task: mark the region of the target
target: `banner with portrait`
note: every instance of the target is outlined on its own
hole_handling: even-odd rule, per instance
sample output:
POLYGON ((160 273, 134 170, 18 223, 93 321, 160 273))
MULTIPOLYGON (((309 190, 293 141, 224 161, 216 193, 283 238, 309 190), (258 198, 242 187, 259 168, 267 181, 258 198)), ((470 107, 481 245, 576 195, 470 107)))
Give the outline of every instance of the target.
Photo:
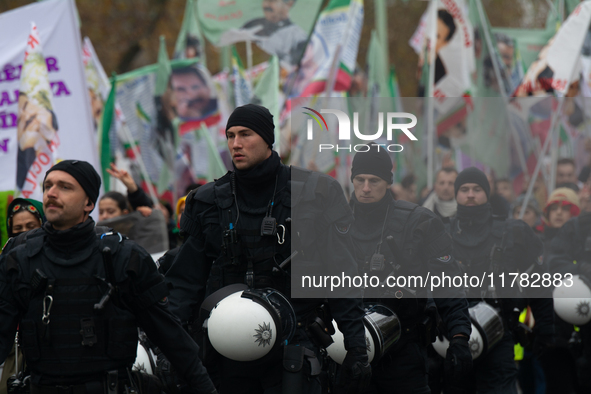
POLYGON ((271 55, 276 55, 281 63, 287 66, 292 66, 297 64, 303 53, 310 33, 314 25, 315 18, 323 0, 254 0, 213 1, 205 0, 198 0, 197 6, 199 22, 207 39, 217 46, 226 46, 237 42, 250 41, 256 42, 259 47, 271 55))
POLYGON ((139 152, 145 165, 149 179, 141 179, 139 172, 133 175, 138 183, 149 182, 158 186, 159 196, 172 201, 174 196, 183 196, 187 186, 202 179, 208 179, 208 145, 198 132, 203 125, 210 130, 213 140, 217 141, 219 135, 218 128, 221 118, 216 89, 208 71, 199 64, 197 58, 171 61, 171 72, 166 88, 158 97, 155 92, 158 65, 151 65, 117 77, 116 97, 132 139, 139 142, 139 152))

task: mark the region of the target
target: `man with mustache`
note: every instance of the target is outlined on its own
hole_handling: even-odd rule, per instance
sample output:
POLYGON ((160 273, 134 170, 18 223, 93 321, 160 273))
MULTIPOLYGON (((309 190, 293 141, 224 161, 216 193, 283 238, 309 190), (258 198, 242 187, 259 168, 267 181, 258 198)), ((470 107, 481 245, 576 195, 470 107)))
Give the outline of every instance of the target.
POLYGON ((99 175, 88 162, 65 159, 48 170, 43 185, 43 206, 47 221, 42 228, 26 233, 26 238, 12 244, 12 248, 0 255, 0 362, 5 359, 14 341, 17 324, 19 328, 19 343, 24 351, 27 367, 30 372, 31 392, 39 394, 82 393, 88 394, 123 393, 125 388, 146 389, 146 384, 160 384, 150 380, 146 374, 129 372, 135 359, 138 342, 137 327, 141 327, 151 339, 169 358, 195 393, 215 393, 215 389, 198 356, 199 348, 190 338, 167 308, 168 290, 149 254, 143 249, 117 233, 96 234, 94 220, 89 216, 97 201, 101 182, 99 175))
POLYGON ((190 66, 174 69, 173 68, 170 82, 173 94, 172 103, 177 115, 183 120, 203 119, 217 109, 217 103, 215 99, 211 97, 211 90, 201 72, 195 66, 190 66))

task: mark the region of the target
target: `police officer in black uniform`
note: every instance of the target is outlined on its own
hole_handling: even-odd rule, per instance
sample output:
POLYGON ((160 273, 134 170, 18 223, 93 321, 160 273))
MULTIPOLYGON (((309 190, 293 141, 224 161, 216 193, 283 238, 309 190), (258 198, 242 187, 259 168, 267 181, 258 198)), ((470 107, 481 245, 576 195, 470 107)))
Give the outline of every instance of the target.
POLYGON ((167 354, 188 384, 192 393, 215 393, 215 389, 198 356, 198 347, 167 308, 168 289, 149 254, 140 247, 116 233, 96 234, 94 221, 89 215, 94 208, 100 189, 100 177, 88 162, 67 160, 54 165, 47 173, 43 185, 44 192, 43 201, 47 221, 42 228, 27 233, 25 243, 11 243, 11 249, 2 253, 0 261, 0 360, 4 360, 14 342, 17 324, 19 328, 19 339, 30 374, 32 394, 98 394, 136 391, 159 392, 158 384, 140 374, 128 372, 135 359, 138 342, 138 325, 167 354))
MULTIPOLYGON (((577 217, 571 219, 565 223, 552 240, 547 254, 545 255, 552 275, 559 274, 563 277, 567 274, 578 275, 587 286, 591 286, 591 213, 586 212, 577 217)), ((589 392, 591 388, 591 322, 580 326, 578 336, 582 348, 575 352, 576 362, 576 373, 579 387, 577 392, 589 392)), ((591 312, 589 306, 582 303, 576 307, 578 315, 583 318, 587 317, 591 312)), ((565 280, 565 285, 569 286, 569 282, 565 280)))
MULTIPOLYGON (((361 273, 378 276, 383 280, 387 275, 408 277, 418 275, 425 277, 429 270, 432 275, 444 270, 447 275, 459 274, 459 269, 451 254, 452 242, 441 220, 429 210, 412 203, 394 200, 389 188, 393 181, 392 161, 384 148, 375 143, 367 146, 367 151, 357 152, 352 163, 351 178, 354 188, 350 203, 354 212, 355 220, 351 232, 361 273)), ((427 291, 423 288, 384 287, 365 288, 365 301, 379 302, 393 310, 401 321, 402 335, 394 349, 390 350, 373 371, 371 392, 386 393, 430 393, 427 380, 426 359, 427 347, 435 336, 436 324, 434 307, 427 308, 427 291)), ((447 335, 451 340, 445 366, 450 385, 457 386, 467 379, 472 367, 472 358, 468 344, 471 329, 467 303, 463 289, 436 290, 434 301, 439 313, 443 318, 447 335)))
POLYGON ((531 228, 524 221, 493 216, 489 201, 490 187, 486 175, 474 166, 461 171, 454 184, 458 210, 450 225, 450 233, 453 239, 453 252, 463 271, 471 276, 494 275, 496 283, 495 289, 489 288, 487 282, 481 287, 469 287, 467 293, 471 307, 483 300, 492 305, 499 310, 504 322, 504 336, 488 353, 481 355, 474 364, 476 385, 478 393, 517 393, 517 370, 514 360, 514 345, 517 340, 524 346, 527 339, 525 331, 519 324, 519 314, 529 303, 536 321, 535 328, 534 352, 540 356, 553 340, 553 316, 552 299, 542 298, 544 294, 534 294, 532 288, 515 286, 510 288, 508 278, 514 278, 508 273, 543 273, 544 269, 541 265, 542 244, 531 228), (499 274, 505 273, 505 288, 501 286, 499 274))
MULTIPOLYGON (((203 186, 188 195, 180 227, 188 236, 166 276, 172 287, 170 299, 172 310, 185 322, 195 321, 204 298, 227 285, 243 283, 252 288, 274 288, 291 298, 290 276, 296 269, 298 264, 320 267, 324 264, 338 264, 343 272, 356 273, 357 266, 351 253, 348 232, 353 217, 340 186, 335 180, 327 176, 283 165, 278 155, 272 148, 274 141, 273 117, 266 108, 251 103, 235 109, 227 123, 226 134, 235 169, 218 180, 203 186), (290 265, 289 260, 293 252, 298 252, 297 258, 290 265), (304 255, 305 260, 296 260, 304 255)), ((358 392, 368 383, 371 373, 366 350, 361 299, 333 299, 327 301, 331 313, 345 337, 346 356, 344 372, 340 377, 339 386, 352 392, 358 392)), ((219 356, 215 364, 219 370, 221 383, 219 390, 223 393, 261 393, 280 392, 283 372, 281 354, 266 361, 238 362, 219 356)), ((291 343, 318 350, 318 344, 312 344, 304 329, 320 317, 328 325, 331 320, 317 314, 322 301, 317 299, 291 299, 296 315, 299 329, 291 343)), ((319 363, 306 355, 308 376, 304 393, 320 392, 321 379, 313 365, 319 363)))

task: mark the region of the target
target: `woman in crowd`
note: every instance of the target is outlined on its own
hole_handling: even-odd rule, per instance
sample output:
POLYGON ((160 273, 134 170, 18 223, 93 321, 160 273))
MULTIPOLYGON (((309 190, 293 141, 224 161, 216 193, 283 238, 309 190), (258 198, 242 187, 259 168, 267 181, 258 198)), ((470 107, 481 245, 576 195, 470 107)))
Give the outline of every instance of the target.
POLYGON ((9 237, 13 237, 21 233, 35 229, 40 228, 45 221, 43 211, 43 207, 41 202, 33 199, 16 198, 9 204, 7 212, 7 232, 9 237))

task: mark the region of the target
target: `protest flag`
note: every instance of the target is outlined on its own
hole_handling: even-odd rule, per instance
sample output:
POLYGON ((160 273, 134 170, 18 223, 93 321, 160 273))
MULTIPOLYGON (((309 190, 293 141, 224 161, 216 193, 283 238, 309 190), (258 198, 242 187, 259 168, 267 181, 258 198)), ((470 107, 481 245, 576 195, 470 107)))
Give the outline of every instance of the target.
POLYGON ((207 146, 208 159, 208 163, 206 179, 209 182, 213 181, 221 177, 227 173, 227 169, 223 162, 218 149, 211 136, 211 134, 206 125, 202 123, 200 128, 194 131, 198 140, 204 140, 207 146))
POLYGON ((281 102, 279 92, 279 62, 277 57, 273 56, 269 61, 269 65, 261 75, 257 84, 254 89, 250 102, 261 105, 269 109, 270 113, 273 115, 275 126, 275 145, 274 149, 280 154, 281 148, 279 115, 281 106, 281 102))
POLYGON ((173 58, 177 59, 198 58, 200 63, 206 66, 206 57, 205 42, 201 33, 197 13, 197 4, 195 0, 187 0, 182 24, 175 46, 173 58))
POLYGON ((332 92, 346 91, 350 87, 352 74, 355 68, 357 56, 363 23, 363 15, 364 9, 362 0, 331 0, 327 6, 321 13, 318 19, 304 56, 299 72, 300 77, 291 94, 305 97, 323 93, 327 96, 332 92))
POLYGON ((52 92, 50 86, 47 67, 43 54, 38 29, 33 21, 27 42, 24 61, 22 69, 20 83, 17 132, 18 136, 19 148, 17 155, 17 186, 24 197, 42 200, 42 184, 45 173, 56 161, 58 157, 57 149, 60 143, 58 132, 58 121, 52 105, 52 92))
POLYGON ((231 59, 232 69, 232 73, 234 100, 235 108, 249 103, 253 93, 251 84, 245 73, 243 65, 235 47, 236 46, 232 46, 232 55, 231 59))

